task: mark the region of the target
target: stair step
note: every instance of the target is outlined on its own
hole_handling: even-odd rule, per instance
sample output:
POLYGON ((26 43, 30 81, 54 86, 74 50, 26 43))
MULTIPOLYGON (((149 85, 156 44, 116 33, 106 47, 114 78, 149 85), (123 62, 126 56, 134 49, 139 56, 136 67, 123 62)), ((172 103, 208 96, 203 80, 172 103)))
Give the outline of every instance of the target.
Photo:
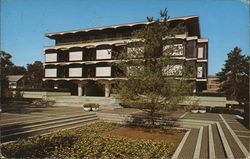
POLYGON ((63 123, 67 123, 75 121, 79 121, 87 119, 95 118, 98 116, 94 115, 90 115, 92 116, 85 116, 75 117, 73 118, 71 117, 59 120, 53 121, 45 121, 39 124, 30 124, 26 126, 22 126, 18 128, 5 129, 1 131, 1 135, 11 134, 14 133, 24 131, 28 129, 32 129, 42 127, 40 128, 45 127, 46 127, 51 125, 63 123))
POLYGON ((70 115, 72 116, 67 115, 63 117, 57 117, 44 120, 34 120, 30 122, 19 122, 8 124, 1 125, 1 130, 8 129, 12 128, 14 125, 14 127, 18 125, 23 127, 24 126, 32 125, 37 124, 39 124, 45 122, 50 122, 66 119, 71 118, 75 118, 85 116, 85 117, 90 116, 97 115, 94 113, 84 113, 86 114, 82 113, 84 114, 70 115))
POLYGON ((221 127, 221 125, 218 121, 216 124, 220 135, 221 141, 222 139, 223 146, 225 150, 227 158, 234 158, 233 152, 232 151, 227 140, 223 131, 221 127))
POLYGON ((196 159, 200 158, 201 144, 202 143, 203 131, 204 128, 202 126, 199 130, 199 132, 196 145, 194 153, 193 158, 198 158, 196 159))
POLYGON ((200 154, 199 158, 209 158, 209 150, 208 152, 209 148, 209 143, 208 138, 209 140, 208 135, 208 126, 204 126, 203 129, 203 133, 201 145, 200 154))
MULTIPOLYGON (((225 125, 226 126, 222 125, 224 126, 222 127, 226 127, 226 131, 227 129, 229 133, 230 132, 229 134, 232 134, 230 135, 234 140, 232 141, 235 141, 239 147, 240 151, 244 154, 245 157, 249 158, 250 156, 249 149, 248 151, 249 147, 249 144, 247 144, 246 148, 244 145, 240 140, 232 129, 221 114, 219 114, 220 118, 221 118, 225 125)), ((237 153, 236 155, 238 155, 237 153)))
POLYGON ((216 126, 216 124, 213 124, 211 125, 212 129, 214 143, 215 155, 216 158, 227 158, 226 155, 221 139, 219 135, 219 132, 216 126))
POLYGON ((20 138, 24 138, 30 136, 36 135, 48 132, 52 132, 50 131, 55 130, 58 128, 75 127, 76 125, 80 125, 85 124, 89 122, 96 121, 98 120, 97 116, 96 118, 86 119, 83 121, 78 121, 70 122, 65 124, 55 125, 49 127, 45 127, 43 128, 30 130, 22 132, 18 132, 16 133, 3 136, 1 136, 1 141, 4 142, 14 140, 20 138))
POLYGON ((199 132, 199 129, 192 129, 183 147, 183 148, 180 153, 178 157, 179 158, 193 158, 194 153, 197 141, 197 137, 199 132))
MULTIPOLYGON (((208 157, 204 157, 206 158, 210 157, 208 158, 213 159, 217 158, 215 156, 215 149, 214 140, 212 128, 212 125, 209 125, 208 128, 208 141, 209 139, 208 144, 209 147, 208 148, 209 152, 208 157)), ((205 139, 206 141, 206 138, 205 139)))
POLYGON ((245 156, 242 152, 240 148, 229 131, 226 127, 227 126, 223 123, 220 123, 221 126, 226 138, 231 149, 234 157, 237 158, 245 158, 245 156))

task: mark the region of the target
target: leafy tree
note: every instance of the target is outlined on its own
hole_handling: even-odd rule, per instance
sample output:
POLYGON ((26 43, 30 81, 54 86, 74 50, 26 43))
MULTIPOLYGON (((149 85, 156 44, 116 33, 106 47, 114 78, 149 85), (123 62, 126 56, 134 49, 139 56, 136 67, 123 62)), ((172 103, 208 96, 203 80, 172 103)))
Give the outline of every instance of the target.
POLYGON ((10 75, 24 75, 26 72, 26 68, 22 66, 13 66, 9 68, 8 73, 10 75))
POLYGON ((9 91, 8 88, 8 78, 7 80, 6 75, 8 75, 9 68, 13 66, 14 65, 11 60, 12 56, 8 53, 4 51, 0 51, 0 74, 1 78, 0 83, 1 81, 0 85, 1 89, 0 95, 1 94, 0 98, 2 99, 2 98, 6 97, 9 91))
POLYGON ((228 59, 226 60, 221 72, 217 73, 217 77, 218 76, 221 83, 219 91, 223 92, 230 99, 238 101, 240 105, 244 104, 245 113, 245 117, 246 121, 249 121, 249 71, 250 57, 248 56, 242 55, 241 52, 242 50, 238 47, 236 47, 228 53, 228 59))
POLYGON ((170 23, 168 20, 167 10, 166 9, 160 13, 161 18, 153 21, 153 18, 147 18, 150 23, 137 30, 133 34, 133 39, 137 39, 132 42, 127 44, 125 48, 120 53, 119 58, 123 59, 122 62, 116 64, 121 71, 126 76, 126 80, 121 80, 117 82, 117 93, 122 102, 131 106, 148 112, 151 120, 151 126, 154 127, 155 123, 155 114, 160 111, 172 109, 180 102, 184 100, 186 95, 191 92, 191 85, 188 81, 189 74, 185 69, 185 64, 183 61, 173 60, 173 54, 184 50, 177 46, 173 45, 175 42, 175 38, 176 33, 183 31, 183 27, 181 25, 174 28, 170 27, 170 23))
POLYGON ((26 85, 32 88, 41 88, 43 84, 42 78, 44 77, 44 73, 43 64, 41 61, 36 61, 32 64, 27 64, 27 71, 25 75, 25 81, 26 85))

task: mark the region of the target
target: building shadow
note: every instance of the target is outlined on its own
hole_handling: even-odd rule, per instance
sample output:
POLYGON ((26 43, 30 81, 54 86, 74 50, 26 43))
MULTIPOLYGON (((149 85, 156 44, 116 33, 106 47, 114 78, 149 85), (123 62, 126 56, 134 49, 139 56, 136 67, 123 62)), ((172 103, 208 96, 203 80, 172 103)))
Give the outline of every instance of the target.
POLYGON ((152 125, 152 117, 147 113, 133 113, 135 114, 130 114, 130 116, 125 119, 125 124, 131 126, 138 126, 148 128, 161 128, 166 129, 175 127, 179 127, 179 124, 177 123, 178 119, 177 117, 170 116, 169 113, 156 113, 153 118, 154 122, 154 125, 152 125))
POLYGON ((6 101, 4 105, 3 103, 1 106, 2 113, 6 113, 21 114, 25 114, 36 113, 43 112, 44 110, 44 108, 53 107, 51 106, 55 103, 53 101, 49 101, 49 103, 35 102, 34 101, 38 99, 33 99, 15 98, 11 98, 6 101))

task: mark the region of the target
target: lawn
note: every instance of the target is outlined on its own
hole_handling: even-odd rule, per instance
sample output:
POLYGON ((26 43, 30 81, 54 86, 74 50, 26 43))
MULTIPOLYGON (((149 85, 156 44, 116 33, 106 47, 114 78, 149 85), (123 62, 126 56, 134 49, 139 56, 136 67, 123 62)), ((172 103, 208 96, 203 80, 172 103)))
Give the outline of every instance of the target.
POLYGON ((152 133, 146 128, 123 126, 125 125, 101 122, 97 122, 92 124, 73 129, 53 133, 41 136, 34 137, 23 140, 19 140, 15 142, 4 145, 1 148, 3 155, 8 158, 25 158, 29 157, 34 158, 43 158, 47 157, 54 158, 84 158, 82 157, 114 158, 166 158, 172 155, 185 133, 185 131, 172 129, 168 130, 157 129, 152 133))

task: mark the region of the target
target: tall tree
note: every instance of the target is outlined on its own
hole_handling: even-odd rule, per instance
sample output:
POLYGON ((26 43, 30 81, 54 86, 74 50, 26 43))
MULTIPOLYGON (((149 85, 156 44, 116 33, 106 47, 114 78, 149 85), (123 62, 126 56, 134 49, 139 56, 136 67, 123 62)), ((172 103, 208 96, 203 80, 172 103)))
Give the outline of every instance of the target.
POLYGON ((173 45, 176 42, 174 36, 175 38, 176 33, 183 31, 183 27, 179 26, 171 29, 168 15, 166 9, 160 13, 161 18, 153 21, 153 18, 147 18, 150 24, 145 26, 140 29, 133 32, 133 39, 137 39, 132 42, 127 44, 124 50, 120 54, 119 58, 124 59, 122 63, 117 63, 118 68, 122 70, 126 77, 126 80, 117 81, 117 92, 120 99, 131 106, 148 112, 151 120, 151 126, 154 127, 155 123, 155 113, 156 113, 162 110, 168 110, 176 106, 180 102, 184 100, 184 96, 190 92, 191 86, 187 80, 189 75, 185 70, 185 64, 183 61, 173 60, 172 58, 175 53, 183 51, 182 47, 173 45))
POLYGON ((1 93, 0 91, 1 96, 0 97, 2 102, 2 98, 6 97, 9 91, 8 88, 8 79, 6 77, 8 74, 10 68, 14 65, 11 60, 12 56, 8 53, 4 51, 0 51, 0 79, 1 77, 0 81, 1 93))
POLYGON ((249 71, 250 57, 248 56, 242 55, 241 52, 242 50, 238 47, 236 47, 228 53, 228 59, 226 60, 221 72, 217 73, 218 78, 221 83, 220 87, 220 91, 225 93, 226 96, 230 99, 236 100, 237 101, 241 104, 249 101, 249 71))
POLYGON ((217 73, 217 77, 218 76, 221 83, 219 91, 223 92, 230 99, 238 101, 240 105, 244 104, 244 110, 245 122, 246 120, 248 127, 249 125, 249 73, 250 57, 248 56, 242 55, 241 52, 242 50, 238 47, 236 47, 228 53, 228 59, 226 60, 221 72, 217 73))
POLYGON ((42 78, 44 77, 44 73, 43 64, 41 61, 36 61, 32 64, 27 64, 27 71, 25 75, 25 84, 30 87, 33 88, 41 88, 43 83, 42 78))

